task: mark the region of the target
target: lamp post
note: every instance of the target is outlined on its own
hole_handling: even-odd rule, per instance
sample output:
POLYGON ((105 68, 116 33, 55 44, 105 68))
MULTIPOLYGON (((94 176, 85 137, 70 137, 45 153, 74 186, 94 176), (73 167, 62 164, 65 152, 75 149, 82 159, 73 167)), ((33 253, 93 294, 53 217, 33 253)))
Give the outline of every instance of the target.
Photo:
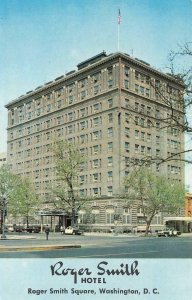
POLYGON ((2 206, 2 234, 1 238, 2 240, 6 239, 5 230, 5 217, 7 213, 7 203, 5 195, 3 195, 1 200, 2 206))

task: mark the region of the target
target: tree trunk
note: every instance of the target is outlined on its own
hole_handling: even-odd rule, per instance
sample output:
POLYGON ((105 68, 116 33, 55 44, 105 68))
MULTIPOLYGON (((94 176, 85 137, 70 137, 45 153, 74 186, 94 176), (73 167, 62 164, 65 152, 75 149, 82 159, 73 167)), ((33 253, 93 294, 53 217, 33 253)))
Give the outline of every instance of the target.
POLYGON ((150 221, 146 221, 146 225, 145 236, 148 236, 150 225, 151 222, 150 221))
POLYGON ((29 226, 29 216, 27 214, 26 219, 27 229, 29 226))

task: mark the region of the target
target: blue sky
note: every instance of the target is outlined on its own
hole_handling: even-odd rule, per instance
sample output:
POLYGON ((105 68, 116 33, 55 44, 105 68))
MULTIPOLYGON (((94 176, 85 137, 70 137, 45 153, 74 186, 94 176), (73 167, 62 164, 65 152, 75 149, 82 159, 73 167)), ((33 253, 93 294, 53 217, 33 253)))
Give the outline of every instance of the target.
POLYGON ((0 7, 0 132, 0 152, 6 151, 6 135, 7 115, 4 105, 19 96, 75 68, 78 63, 104 50, 108 53, 117 51, 117 17, 119 7, 121 11, 120 40, 120 51, 130 53, 139 58, 145 60, 158 69, 166 71, 168 53, 178 45, 191 39, 192 17, 192 0, 66 0, 0 0, 0 7))

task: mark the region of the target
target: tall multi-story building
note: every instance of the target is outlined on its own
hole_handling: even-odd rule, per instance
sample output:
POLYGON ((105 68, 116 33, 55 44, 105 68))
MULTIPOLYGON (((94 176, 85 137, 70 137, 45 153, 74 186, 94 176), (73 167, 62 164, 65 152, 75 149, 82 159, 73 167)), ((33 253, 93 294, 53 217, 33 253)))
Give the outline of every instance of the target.
MULTIPOLYGON (((94 199, 91 203, 91 219, 83 210, 79 212, 79 222, 98 228, 109 228, 115 224, 115 215, 120 215, 121 226, 128 227, 142 223, 142 214, 138 207, 127 207, 122 204, 118 196, 122 190, 124 178, 128 173, 130 163, 137 163, 141 161, 152 159, 157 162, 152 165, 153 171, 177 181, 184 182, 184 164, 178 160, 168 160, 163 164, 158 163, 162 159, 176 155, 184 150, 184 136, 178 125, 183 119, 182 106, 182 97, 184 86, 175 78, 153 68, 147 63, 123 53, 116 53, 108 55, 103 52, 77 65, 77 69, 55 79, 23 95, 6 105, 8 112, 8 163, 14 173, 32 178, 38 194, 46 199, 48 190, 54 179, 54 164, 50 147, 54 139, 63 139, 76 144, 80 150, 88 159, 79 171, 80 193, 81 197, 90 196, 94 199), (173 115, 179 122, 174 121, 173 115)), ((162 216, 158 214, 152 222, 157 225, 162 222, 162 216)))

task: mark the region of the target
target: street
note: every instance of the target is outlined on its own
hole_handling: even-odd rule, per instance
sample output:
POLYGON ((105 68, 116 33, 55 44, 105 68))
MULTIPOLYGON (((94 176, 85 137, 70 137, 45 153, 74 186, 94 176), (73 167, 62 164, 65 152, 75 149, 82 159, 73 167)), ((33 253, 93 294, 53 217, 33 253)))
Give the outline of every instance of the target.
POLYGON ((174 238, 163 237, 159 238, 155 236, 151 237, 121 235, 117 236, 109 235, 108 236, 102 235, 64 236, 57 233, 51 233, 48 241, 45 240, 44 234, 32 234, 27 238, 21 234, 17 240, 0 240, 0 258, 57 258, 61 257, 70 258, 100 258, 104 257, 109 258, 192 258, 192 235, 181 235, 180 237, 174 238), (54 249, 54 247, 63 245, 70 248, 54 249), (43 251, 38 249, 41 246, 45 247, 43 251), (37 250, 31 250, 31 248, 36 246, 37 250), (71 248, 69 247, 80 246, 80 248, 71 248), (47 249, 51 245, 53 249, 47 249), (14 247, 18 247, 18 249, 14 251, 14 247), (7 251, 2 249, 6 247, 7 251))

